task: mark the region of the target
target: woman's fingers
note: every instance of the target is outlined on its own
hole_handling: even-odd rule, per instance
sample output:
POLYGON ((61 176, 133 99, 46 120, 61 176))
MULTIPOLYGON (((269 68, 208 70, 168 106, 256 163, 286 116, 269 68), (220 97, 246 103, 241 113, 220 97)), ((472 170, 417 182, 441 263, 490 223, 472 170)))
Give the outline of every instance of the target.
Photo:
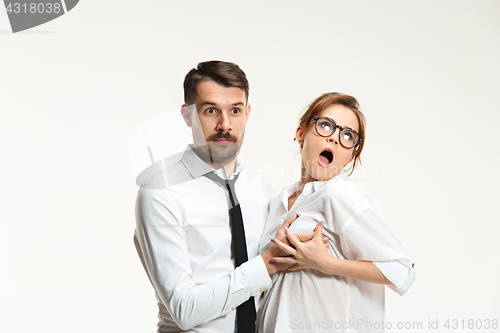
POLYGON ((271 260, 272 263, 280 264, 295 265, 297 262, 294 257, 276 257, 271 260))
POLYGON ((289 218, 285 220, 281 227, 282 228, 287 228, 299 217, 297 216, 299 215, 295 214, 289 218))
POLYGON ((314 231, 314 235, 313 239, 315 238, 319 239, 322 238, 323 226, 323 221, 321 221, 316 227, 314 231))
POLYGON ((290 230, 289 228, 285 228, 285 232, 290 243, 296 248, 298 248, 299 247, 301 243, 290 230))
POLYGON ((313 238, 314 234, 314 232, 304 232, 302 233, 294 234, 294 235, 300 242, 304 242, 309 241, 313 238))
MULTIPOLYGON (((293 235, 301 242, 306 242, 312 240, 315 234, 314 232, 305 232, 301 233, 295 234, 293 235)), ((330 240, 328 236, 323 236, 323 239, 322 237, 323 242, 328 249, 329 246, 329 242, 330 240)))
MULTIPOLYGON (((285 244, 279 240, 275 238, 274 238, 270 240, 277 245, 282 251, 290 255, 294 255, 296 254, 296 250, 293 248, 285 244)), ((295 238, 294 236, 293 238, 295 238)), ((288 230, 289 232, 289 229, 288 230)), ((293 234, 292 235, 293 237, 293 234)))

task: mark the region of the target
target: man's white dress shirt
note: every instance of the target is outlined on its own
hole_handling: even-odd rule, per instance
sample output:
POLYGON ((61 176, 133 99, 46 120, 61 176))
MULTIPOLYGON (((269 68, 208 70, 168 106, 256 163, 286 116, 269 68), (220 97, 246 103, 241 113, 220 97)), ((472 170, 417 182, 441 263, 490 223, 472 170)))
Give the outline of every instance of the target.
MULTIPOLYGON (((329 237, 329 254, 336 258, 368 261, 372 261, 389 281, 395 285, 389 287, 402 295, 407 291, 415 277, 414 261, 409 258, 401 244, 385 223, 385 218, 379 207, 370 195, 348 182, 344 172, 327 181, 319 181, 307 183, 291 209, 288 212, 288 199, 298 188, 298 183, 286 187, 279 196, 271 200, 269 216, 261 243, 261 253, 269 246, 269 242, 285 219, 296 213, 300 216, 289 228, 294 233, 313 231, 319 222, 323 221, 324 230, 323 234, 329 237)), ((258 332, 355 332, 383 332, 384 308, 384 285, 366 282, 341 276, 324 274, 316 270, 306 269, 293 272, 280 272, 272 276, 273 286, 262 294, 259 301, 260 305, 258 316, 258 332)))
POLYGON ((180 162, 157 173, 139 189, 136 206, 136 230, 134 238, 139 255, 157 295, 159 310, 158 332, 212 332, 217 333, 234 332, 236 319, 235 307, 272 285, 264 263, 258 254, 258 245, 268 214, 268 204, 274 194, 270 184, 263 176, 243 169, 241 161, 237 159, 237 170, 240 174, 234 188, 242 210, 249 261, 235 269, 232 249, 227 188, 203 176, 213 170, 195 154, 192 149, 187 149, 180 162))

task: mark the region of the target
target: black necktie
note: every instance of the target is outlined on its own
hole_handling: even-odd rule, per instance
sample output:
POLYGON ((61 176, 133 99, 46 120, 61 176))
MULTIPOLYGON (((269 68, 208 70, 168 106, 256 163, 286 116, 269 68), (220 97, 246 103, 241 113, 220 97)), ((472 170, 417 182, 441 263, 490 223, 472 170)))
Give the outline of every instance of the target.
MULTIPOLYGON (((235 183, 239 175, 235 175, 234 179, 228 180, 222 179, 213 172, 204 175, 204 176, 223 185, 228 191, 231 204, 229 211, 232 235, 232 245, 235 258, 235 266, 237 267, 248 260, 247 248, 242 215, 239 203, 236 196, 235 189, 235 183)), ((236 310, 237 316, 237 333, 255 333, 255 326, 256 314, 254 297, 252 296, 245 302, 238 306, 236 310)))

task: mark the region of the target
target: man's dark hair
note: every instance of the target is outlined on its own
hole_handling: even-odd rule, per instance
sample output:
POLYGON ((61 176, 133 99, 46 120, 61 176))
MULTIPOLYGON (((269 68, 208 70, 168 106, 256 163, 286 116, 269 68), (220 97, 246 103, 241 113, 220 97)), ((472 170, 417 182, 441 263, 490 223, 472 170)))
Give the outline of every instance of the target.
POLYGON ((236 87, 245 91, 246 99, 248 102, 249 90, 249 85, 245 73, 241 70, 239 66, 233 63, 221 61, 208 61, 199 63, 196 68, 189 71, 184 80, 184 100, 186 104, 193 104, 197 96, 197 87, 200 82, 205 81, 212 81, 225 87, 236 87))

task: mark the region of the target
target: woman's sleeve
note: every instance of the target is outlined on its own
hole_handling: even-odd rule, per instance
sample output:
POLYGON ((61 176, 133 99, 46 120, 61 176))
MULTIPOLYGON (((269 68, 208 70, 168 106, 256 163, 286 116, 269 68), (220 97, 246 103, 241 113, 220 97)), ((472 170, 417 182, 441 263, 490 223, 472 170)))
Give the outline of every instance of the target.
POLYGON ((342 216, 343 220, 337 224, 337 228, 343 253, 349 259, 373 262, 385 277, 393 284, 390 288, 402 295, 408 290, 415 277, 415 261, 410 258, 397 238, 385 222, 385 217, 376 203, 369 195, 358 189, 357 191, 342 191, 342 198, 337 195, 332 198, 333 212, 337 217, 342 216))

